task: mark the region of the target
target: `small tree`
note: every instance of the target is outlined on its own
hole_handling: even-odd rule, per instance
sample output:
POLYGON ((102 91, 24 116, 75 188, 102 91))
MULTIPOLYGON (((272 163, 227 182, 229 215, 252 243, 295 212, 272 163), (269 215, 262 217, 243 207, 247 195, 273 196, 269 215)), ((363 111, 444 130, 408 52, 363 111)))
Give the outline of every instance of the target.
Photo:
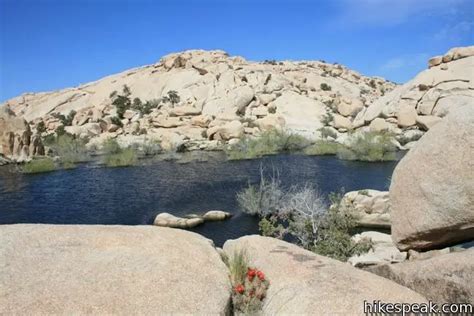
POLYGON ((332 90, 331 86, 325 83, 321 83, 320 86, 321 90, 326 91, 330 91, 332 90))
POLYGON ((177 91, 173 90, 171 90, 167 92, 167 96, 166 96, 162 98, 165 102, 169 102, 173 105, 174 105, 180 102, 180 96, 179 96, 177 91))
POLYGON ((42 133, 46 132, 46 129, 44 121, 41 121, 37 124, 36 129, 37 134, 41 135, 42 133))

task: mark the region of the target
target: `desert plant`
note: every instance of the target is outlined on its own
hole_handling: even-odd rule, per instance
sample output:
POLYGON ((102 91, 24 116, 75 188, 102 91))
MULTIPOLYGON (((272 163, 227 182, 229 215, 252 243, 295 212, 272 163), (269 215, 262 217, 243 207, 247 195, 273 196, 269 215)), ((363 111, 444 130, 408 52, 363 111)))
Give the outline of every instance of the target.
POLYGON ((173 105, 174 105, 180 102, 180 97, 177 91, 173 90, 171 90, 167 92, 167 95, 162 98, 163 101, 168 102, 169 102, 173 105))
POLYGON ((318 140, 312 145, 304 149, 304 153, 307 155, 336 155, 340 146, 341 145, 333 141, 322 140, 318 140))
POLYGON ((233 288, 232 295, 232 300, 234 311, 245 314, 253 314, 257 313, 261 310, 269 284, 264 273, 257 269, 249 266, 249 259, 246 251, 242 249, 238 250, 234 250, 233 254, 228 258, 227 263, 230 273, 231 284, 233 288))
POLYGON ((56 128, 55 132, 58 137, 63 135, 67 133, 66 132, 64 125, 60 125, 56 128))
POLYGON ((330 195, 330 199, 332 206, 330 207, 320 228, 318 239, 315 243, 312 250, 317 253, 326 256, 343 261, 345 261, 352 256, 368 252, 372 247, 370 240, 362 240, 358 242, 354 242, 350 236, 355 232, 356 224, 356 218, 353 211, 341 203, 343 194, 336 194, 334 193, 330 195))
POLYGON ((72 122, 76 114, 76 111, 72 110, 71 110, 67 116, 65 116, 62 114, 56 113, 52 114, 52 116, 60 120, 61 124, 65 126, 71 126, 72 124, 72 122))
POLYGON ((121 149, 119 153, 114 154, 106 155, 104 162, 107 167, 119 167, 130 166, 135 164, 137 160, 136 154, 134 150, 130 148, 125 148, 127 149, 121 149))
POLYGON ((321 83, 320 86, 321 90, 326 91, 331 91, 332 89, 333 88, 329 85, 325 83, 321 83))
POLYGON ((37 124, 36 129, 37 134, 41 135, 42 133, 46 132, 46 129, 44 121, 41 121, 37 124))
POLYGON ((323 127, 319 129, 322 138, 325 139, 329 137, 336 139, 338 135, 336 130, 334 128, 328 127, 323 127))
POLYGON ((281 186, 277 170, 273 170, 273 174, 269 179, 264 176, 264 168, 260 166, 260 181, 258 185, 249 184, 246 188, 239 192, 236 197, 238 204, 243 211, 244 212, 251 215, 256 215, 263 217, 276 213, 282 204, 282 200, 284 199, 284 192, 281 186))
POLYGON ((48 172, 56 170, 56 166, 54 162, 51 158, 43 158, 41 159, 33 160, 29 162, 22 166, 21 171, 23 173, 31 174, 34 173, 39 173, 48 172))
POLYGON ((50 145, 50 146, 54 153, 60 157, 60 161, 64 167, 71 168, 75 165, 75 163, 83 161, 87 159, 86 140, 79 138, 69 134, 65 134, 57 137, 55 142, 50 145))
POLYGON ((111 119, 111 123, 116 125, 122 127, 123 125, 122 121, 116 116, 114 116, 109 119, 111 119))
POLYGON ((322 116, 321 121, 325 126, 329 126, 333 121, 334 120, 334 116, 331 110, 327 109, 326 113, 322 116))
POLYGON ((363 241, 355 243, 350 236, 355 232, 356 222, 354 212, 341 203, 342 194, 331 194, 330 199, 333 205, 327 210, 325 199, 314 186, 308 184, 301 186, 295 186, 285 190, 281 188, 279 181, 274 179, 262 180, 263 176, 261 171, 261 184, 278 183, 277 189, 271 186, 263 185, 261 190, 253 186, 249 194, 245 189, 239 194, 244 195, 244 199, 238 197, 239 203, 246 213, 260 216, 259 228, 263 235, 279 238, 287 237, 306 249, 344 261, 351 256, 365 252, 370 249, 370 243, 363 241), (269 196, 278 198, 260 198, 263 196, 269 196))
POLYGON ((303 136, 285 131, 275 129, 271 129, 262 133, 259 137, 253 138, 243 138, 235 145, 226 150, 226 154, 230 160, 251 159, 282 152, 288 152, 300 150, 308 146, 310 142, 303 136))
POLYGON ((386 132, 366 132, 364 133, 360 133, 352 137, 349 145, 340 146, 337 154, 338 158, 346 160, 375 161, 383 161, 394 160, 395 158, 396 147, 393 142, 393 134, 386 132))

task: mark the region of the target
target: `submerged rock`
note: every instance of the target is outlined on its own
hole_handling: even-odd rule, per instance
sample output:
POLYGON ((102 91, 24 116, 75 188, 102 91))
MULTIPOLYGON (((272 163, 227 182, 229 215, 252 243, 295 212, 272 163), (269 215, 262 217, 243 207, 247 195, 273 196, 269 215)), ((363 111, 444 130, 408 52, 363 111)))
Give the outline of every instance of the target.
POLYGON ((198 217, 186 218, 178 217, 168 213, 161 213, 156 216, 153 224, 157 226, 167 227, 174 228, 192 228, 201 224, 205 222, 203 219, 198 217))
POLYGON ((203 216, 203 219, 206 221, 221 221, 231 217, 232 215, 231 213, 218 210, 207 211, 203 216))
POLYGON ((0 230, 1 278, 0 315, 24 315, 28 314, 47 315, 57 314, 64 315, 94 314, 99 315, 127 315, 204 314, 223 315, 229 312, 231 287, 226 266, 209 240, 195 233, 179 230, 144 226, 58 225, 1 225, 0 230))

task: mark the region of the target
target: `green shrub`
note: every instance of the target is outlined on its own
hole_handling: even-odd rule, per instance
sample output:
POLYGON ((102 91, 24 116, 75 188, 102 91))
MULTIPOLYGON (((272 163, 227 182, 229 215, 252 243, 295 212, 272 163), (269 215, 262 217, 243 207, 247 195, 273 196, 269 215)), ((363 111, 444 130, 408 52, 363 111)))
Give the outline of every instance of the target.
POLYGON ((329 137, 336 139, 338 135, 336 131, 333 128, 329 127, 321 127, 319 131, 321 132, 321 136, 324 140, 325 139, 329 137))
POLYGON ((71 110, 67 116, 65 116, 62 114, 56 113, 52 114, 52 116, 60 120, 63 125, 66 126, 71 126, 72 124, 72 122, 76 114, 76 111, 72 110, 71 110))
POLYGON ((119 117, 115 116, 114 116, 109 119, 111 119, 111 123, 121 127, 123 126, 123 124, 119 117))
POLYGON ((396 159, 396 147, 393 143, 393 136, 391 133, 383 132, 365 132, 352 137, 349 146, 339 146, 337 154, 338 158, 346 160, 375 161, 387 161, 396 159))
POLYGON ((355 244, 351 237, 355 232, 356 219, 352 210, 341 204, 342 194, 333 194, 329 196, 333 206, 328 209, 321 194, 311 184, 300 187, 292 187, 286 190, 282 189, 279 181, 274 177, 268 180, 264 179, 261 171, 260 187, 250 186, 239 193, 236 198, 244 212, 260 216, 259 228, 262 235, 280 238, 288 237, 304 248, 329 257, 344 261, 354 255, 366 252, 370 249, 371 244, 364 240, 355 244))
POLYGON ((114 154, 110 154, 105 157, 104 161, 107 167, 119 167, 130 166, 135 164, 137 160, 136 154, 134 150, 130 148, 125 148, 127 149, 123 149, 119 152, 114 154))
POLYGON ((230 274, 230 279, 233 284, 242 283, 244 282, 246 273, 247 273, 247 269, 249 265, 249 261, 247 252, 241 248, 240 250, 234 251, 230 257, 229 257, 227 262, 230 274))
POLYGON ((333 88, 329 85, 325 83, 321 83, 320 86, 321 90, 326 91, 331 91, 332 89, 333 88))
POLYGON ((56 128, 55 132, 57 136, 61 136, 66 134, 66 131, 64 125, 60 125, 56 128))
POLYGON ((318 140, 312 145, 304 149, 304 153, 307 155, 336 155, 340 146, 340 144, 336 143, 337 142, 322 140, 318 140))
POLYGON ((56 170, 56 166, 54 162, 51 158, 42 158, 44 159, 33 160, 25 164, 21 169, 22 173, 29 173, 27 174, 37 173, 48 172, 56 170))
POLYGON ((356 223, 356 218, 353 214, 352 210, 345 207, 341 204, 342 194, 331 194, 330 199, 332 203, 332 207, 328 210, 324 220, 319 228, 318 237, 314 245, 312 250, 319 254, 343 261, 345 261, 352 256, 368 252, 372 247, 371 241, 366 240, 362 240, 356 243, 352 240, 351 236, 355 233, 356 223))
POLYGON ((86 140, 73 136, 69 134, 65 134, 57 137, 55 143, 49 144, 54 153, 60 157, 60 161, 64 167, 72 168, 75 163, 87 160, 88 156, 86 146, 86 140))
POLYGON ((237 144, 226 150, 227 155, 230 160, 251 159, 282 152, 288 152, 300 150, 308 146, 310 142, 307 139, 300 135, 274 129, 262 133, 258 138, 243 138, 237 144))
POLYGON ((36 129, 37 134, 41 135, 42 133, 46 132, 46 129, 44 121, 41 121, 37 124, 36 129))
POLYGON ((115 139, 109 138, 102 144, 102 150, 105 155, 110 155, 119 153, 121 150, 121 148, 117 141, 115 139))
POLYGON ((170 102, 173 106, 174 105, 180 102, 180 96, 179 96, 177 91, 173 90, 171 90, 166 93, 168 94, 161 99, 166 102, 170 102))
POLYGON ((328 109, 321 119, 321 122, 326 126, 328 126, 333 122, 334 118, 333 113, 329 110, 328 109))

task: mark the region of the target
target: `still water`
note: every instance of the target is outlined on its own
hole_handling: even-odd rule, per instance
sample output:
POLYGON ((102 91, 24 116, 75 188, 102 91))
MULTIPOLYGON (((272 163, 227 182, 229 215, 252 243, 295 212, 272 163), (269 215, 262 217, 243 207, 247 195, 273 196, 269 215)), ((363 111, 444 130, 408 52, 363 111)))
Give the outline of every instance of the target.
POLYGON ((74 170, 62 170, 49 173, 27 175, 11 172, 11 167, 0 167, 0 224, 26 223, 73 224, 103 224, 142 225, 151 224, 155 216, 161 212, 168 212, 178 216, 215 209, 228 211, 234 214, 231 219, 223 222, 206 223, 192 230, 213 240, 219 246, 228 239, 233 239, 244 235, 258 233, 257 219, 245 214, 240 211, 236 201, 236 193, 251 183, 258 183, 262 165, 269 174, 274 170, 279 171, 281 181, 287 186, 308 183, 314 184, 323 194, 342 190, 349 191, 369 188, 387 191, 393 170, 397 162, 371 163, 344 161, 328 156, 278 155, 254 160, 236 161, 227 161, 217 158, 202 162, 195 161, 184 164, 168 161, 154 161, 143 165, 123 168, 101 168, 91 164, 85 164, 74 170))

